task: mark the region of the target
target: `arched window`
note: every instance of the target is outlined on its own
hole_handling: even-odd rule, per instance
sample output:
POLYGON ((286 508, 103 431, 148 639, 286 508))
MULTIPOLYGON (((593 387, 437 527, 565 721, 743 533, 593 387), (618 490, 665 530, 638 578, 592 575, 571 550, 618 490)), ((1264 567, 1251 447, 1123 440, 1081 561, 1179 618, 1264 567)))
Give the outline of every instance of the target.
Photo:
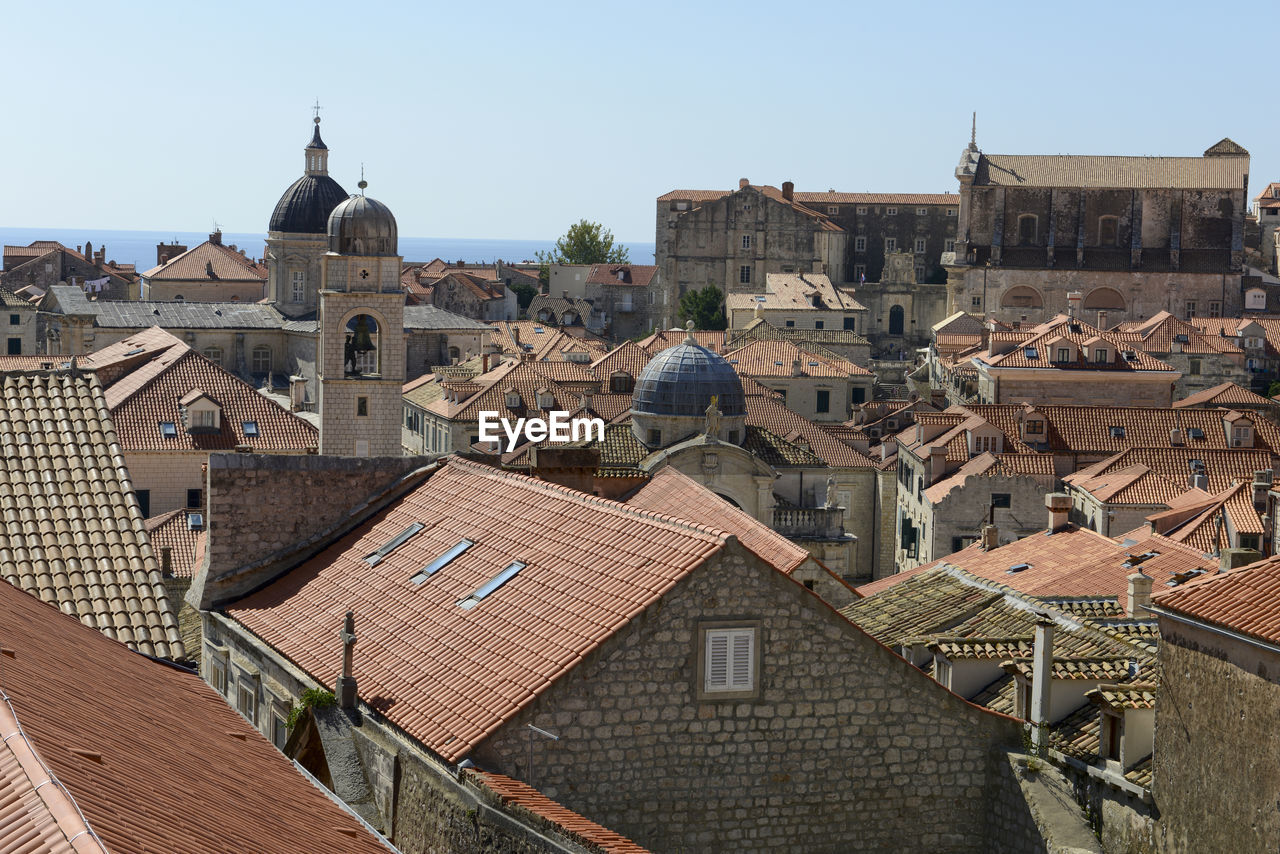
POLYGON ((903 307, 899 305, 891 306, 889 317, 889 335, 902 335, 904 332, 904 319, 905 313, 903 307))
POLYGON ((1026 286, 1015 286, 1006 291, 1001 298, 1000 304, 1002 308, 1043 308, 1043 301, 1039 293, 1033 288, 1026 286))
POLYGON ((1106 287, 1100 287, 1094 289, 1087 294, 1083 302, 1083 308, 1087 310, 1118 310, 1123 311, 1127 308, 1126 303, 1122 295, 1114 289, 1106 287))
POLYGON ((1099 218, 1099 245, 1105 247, 1116 247, 1118 244, 1118 217, 1114 216, 1103 216, 1099 218))
POLYGON ((1032 246, 1036 244, 1038 232, 1038 217, 1033 214, 1023 214, 1018 217, 1018 244, 1024 246, 1032 246))
POLYGON ((376 321, 371 315, 362 314, 351 317, 346 326, 344 348, 344 373, 349 376, 372 375, 380 374, 379 328, 376 321))
POLYGON ((211 346, 206 348, 202 351, 204 356, 216 364, 221 365, 223 357, 223 352, 221 348, 215 346, 211 346))
POLYGON ((257 373, 269 373, 272 369, 272 353, 270 347, 266 345, 258 345, 253 348, 251 355, 252 372, 257 373))

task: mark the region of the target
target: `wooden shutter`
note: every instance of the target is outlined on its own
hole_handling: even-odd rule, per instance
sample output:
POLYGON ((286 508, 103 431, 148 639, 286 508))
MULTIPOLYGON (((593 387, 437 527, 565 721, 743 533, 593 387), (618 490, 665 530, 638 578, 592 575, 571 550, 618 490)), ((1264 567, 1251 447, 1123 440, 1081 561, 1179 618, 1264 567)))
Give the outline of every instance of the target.
POLYGON ((732 664, 730 674, 730 687, 734 690, 748 691, 753 688, 753 677, 754 673, 753 658, 753 639, 754 631, 749 629, 731 631, 732 649, 732 664))
POLYGON ((705 683, 704 689, 708 691, 727 690, 729 683, 729 636, 728 632, 717 630, 708 630, 706 638, 705 683))

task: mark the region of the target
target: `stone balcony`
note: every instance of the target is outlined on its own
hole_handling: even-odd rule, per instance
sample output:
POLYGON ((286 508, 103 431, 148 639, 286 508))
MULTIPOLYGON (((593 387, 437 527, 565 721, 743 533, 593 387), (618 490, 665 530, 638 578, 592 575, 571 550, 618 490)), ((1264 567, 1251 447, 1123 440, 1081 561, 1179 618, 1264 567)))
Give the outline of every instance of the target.
POLYGON ((772 526, 775 531, 791 539, 838 539, 844 537, 843 519, 844 509, 839 507, 831 508, 812 508, 780 507, 774 509, 772 526))

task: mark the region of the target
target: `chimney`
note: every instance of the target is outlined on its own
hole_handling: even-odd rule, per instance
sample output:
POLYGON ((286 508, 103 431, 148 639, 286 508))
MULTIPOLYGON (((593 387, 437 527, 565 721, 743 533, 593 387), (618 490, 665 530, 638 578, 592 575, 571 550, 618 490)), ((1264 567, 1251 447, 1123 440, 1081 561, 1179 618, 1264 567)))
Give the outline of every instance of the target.
POLYGON ((337 678, 335 690, 340 708, 350 709, 355 707, 357 698, 357 684, 353 672, 353 660, 356 638, 354 630, 354 613, 347 610, 340 635, 343 645, 343 655, 341 675, 337 678))
POLYGON ((293 375, 289 377, 290 387, 290 399, 291 411, 299 411, 305 405, 306 384, 306 380, 304 376, 293 375))
POLYGON ((1239 548, 1228 548, 1221 551, 1220 556, 1219 572, 1224 572, 1253 563, 1262 559, 1262 555, 1258 550, 1239 548))
POLYGON ((793 358, 792 364, 791 377, 797 377, 802 376, 803 370, 802 360, 798 357, 793 358))
POLYGON ((1139 611, 1151 603, 1153 579, 1140 572, 1136 572, 1128 576, 1128 605, 1127 610, 1130 617, 1137 619, 1146 616, 1139 611))
POLYGON ((1068 308, 1068 315, 1073 319, 1077 317, 1078 310, 1080 306, 1083 295, 1081 291, 1072 291, 1067 294, 1068 308))
POLYGON ((1031 690, 1031 706, 1029 717, 1032 746, 1037 754, 1043 755, 1047 748, 1047 743, 1051 695, 1054 631, 1054 623, 1047 616, 1041 616, 1037 621, 1035 629, 1033 653, 1033 670, 1031 690))
POLYGON ((1098 328, 1104 332, 1108 330, 1108 312, 1105 310, 1098 310, 1098 328))
POLYGON ((945 445, 934 445, 929 447, 930 484, 936 483, 946 475, 946 459, 947 449, 945 445))
POLYGON ((782 185, 782 197, 788 201, 793 201, 794 189, 794 184, 790 181, 785 181, 782 185))
POLYGON ((1274 474, 1268 470, 1255 471, 1252 486, 1252 498, 1254 509, 1260 514, 1267 512, 1267 497, 1271 487, 1274 474))
POLYGON ((1170 430, 1170 444, 1173 446, 1182 446, 1183 444, 1182 431, 1178 428, 1175 427, 1170 430))
POLYGON ((998 548, 999 544, 999 534, 998 527, 993 524, 987 524, 982 526, 980 533, 980 548, 985 551, 989 551, 998 548))
POLYGON ((749 179, 744 177, 745 178, 740 178, 739 183, 739 189, 744 189, 750 185, 749 179))
POLYGON ((222 234, 220 230, 216 230, 209 235, 209 242, 215 245, 222 245, 222 234))
POLYGON ((167 578, 172 578, 172 550, 170 546, 165 546, 160 549, 161 555, 161 561, 162 577, 167 578))
POLYGON ((1196 471, 1191 475, 1190 482, 1190 486, 1205 492, 1209 492, 1209 480, 1206 474, 1202 471, 1196 471))
POLYGON ((1049 511, 1048 529, 1047 533, 1051 534, 1061 531, 1067 526, 1072 502, 1070 496, 1065 493, 1049 493, 1045 499, 1045 504, 1049 511))

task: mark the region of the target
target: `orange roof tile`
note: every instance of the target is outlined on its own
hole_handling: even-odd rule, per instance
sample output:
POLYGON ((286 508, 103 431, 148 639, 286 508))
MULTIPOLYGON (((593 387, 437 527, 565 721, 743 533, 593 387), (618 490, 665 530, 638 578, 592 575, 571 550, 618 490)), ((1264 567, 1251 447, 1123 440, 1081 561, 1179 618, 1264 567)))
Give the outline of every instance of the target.
POLYGON ((607 264, 597 264, 592 267, 586 280, 586 284, 649 286, 658 270, 657 265, 607 264))
POLYGON ((332 653, 332 636, 347 610, 354 610, 360 639, 356 677, 365 696, 386 698, 386 719, 450 762, 458 761, 588 654, 723 546, 726 538, 721 533, 452 456, 392 506, 350 532, 338 543, 259 591, 229 606, 227 613, 323 683, 332 683, 340 663, 332 653), (517 560, 525 568, 471 610, 459 605, 517 560), (415 583, 414 575, 465 538, 475 544, 431 576, 415 583), (372 566, 364 558, 415 523, 427 526, 372 566), (406 665, 414 670, 414 680, 403 679, 406 665))
POLYGON ((633 341, 628 340, 612 350, 606 355, 593 362, 591 367, 606 384, 613 373, 623 372, 635 379, 652 358, 652 354, 641 347, 633 341))
MULTIPOLYGON (((129 450, 215 450, 247 445, 257 450, 304 450, 318 446, 318 429, 263 395, 247 383, 173 338, 171 347, 157 352, 148 360, 108 386, 106 396, 122 447, 129 450), (220 429, 215 432, 189 432, 184 425, 182 402, 197 389, 221 406, 220 429), (174 423, 175 435, 168 439, 158 426, 162 422, 174 423), (256 424, 256 436, 246 432, 245 423, 256 424)), ((111 346, 100 355, 105 363, 117 351, 124 356, 136 348, 135 341, 153 333, 147 331, 111 346)))
POLYGON ((1209 406, 1228 406, 1240 408, 1273 410, 1276 406, 1275 401, 1257 394, 1234 383, 1226 382, 1208 389, 1203 390, 1173 403, 1174 408, 1209 406))
POLYGON ((648 854, 649 849, 645 849, 628 838, 587 819, 556 802, 524 783, 498 773, 472 769, 467 772, 467 778, 488 788, 501 798, 504 805, 517 807, 550 823, 596 850, 611 854, 648 854))
POLYGON ((1147 504, 1168 503, 1189 490, 1192 460, 1203 463, 1209 490, 1222 491, 1241 479, 1251 479, 1255 471, 1271 469, 1271 453, 1264 450, 1189 449, 1185 448, 1131 448, 1066 476, 1063 481, 1092 494, 1100 500, 1114 503, 1147 504))
POLYGON ((870 371, 836 355, 819 354, 811 348, 803 348, 791 342, 782 340, 757 340, 726 353, 724 357, 740 375, 756 377, 790 377, 794 375, 793 367, 796 360, 800 362, 799 368, 801 376, 810 377, 846 378, 853 376, 870 376, 870 371))
POLYGON ((752 393, 744 384, 745 397, 747 411, 746 420, 747 425, 762 428, 779 437, 785 438, 794 434, 803 439, 810 452, 829 466, 861 468, 878 466, 874 460, 842 442, 820 426, 789 409, 778 401, 776 397, 752 393))
POLYGON ((1141 350, 1134 350, 1130 344, 1077 319, 1073 320, 1066 315, 1058 316, 1029 330, 1021 330, 1015 333, 991 333, 991 350, 976 357, 992 367, 1009 368, 1035 368, 1053 370, 1076 370, 1134 372, 1173 372, 1174 368, 1141 350), (1112 359, 1107 362, 1095 362, 1088 342, 1099 337, 1112 345, 1112 359), (1064 361, 1056 360, 1055 348, 1062 346, 1054 343, 1063 338, 1073 344, 1076 358, 1064 361), (998 341, 1017 341, 1013 349, 999 354, 994 354, 998 341), (1133 351, 1132 359, 1124 358, 1122 354, 1127 351, 1133 351))
POLYGON ((141 274, 149 279, 184 281, 207 283, 223 281, 265 283, 267 276, 266 268, 227 246, 206 241, 161 265, 152 268, 141 274))
MULTIPOLYGON (((669 330, 660 330, 637 342, 640 347, 653 355, 671 347, 682 344, 689 333, 683 329, 671 329, 669 330)), ((723 354, 729 339, 729 333, 725 331, 699 330, 694 330, 692 334, 698 345, 718 354, 723 354)))
POLYGON ((1158 608, 1256 637, 1274 644, 1280 644, 1280 557, 1274 556, 1225 573, 1208 573, 1170 590, 1156 593, 1152 602, 1158 608))
POLYGON ((4 645, 14 653, 3 660, 5 702, 0 701, 0 723, 6 748, 0 749, 0 788, 7 792, 0 813, 14 818, 13 797, 58 823, 56 828, 41 821, 46 846, 16 848, 11 837, 3 847, 8 851, 94 851, 84 836, 73 845, 55 840, 86 823, 105 849, 116 851, 248 851, 383 852, 388 850, 360 822, 297 772, 291 763, 195 674, 146 658, 80 624, 53 608, 5 585, 0 585, 0 604, 5 630, 4 645), (46 771, 31 762, 33 756, 62 783, 38 788, 46 807, 33 802, 30 787, 47 779, 46 771), (25 737, 11 735, 19 724, 25 737))
POLYGON ((193 529, 188 522, 189 510, 179 509, 146 519, 145 525, 154 553, 164 571, 164 548, 169 550, 169 571, 172 576, 180 578, 190 578, 194 575, 196 543, 203 529, 193 529))

